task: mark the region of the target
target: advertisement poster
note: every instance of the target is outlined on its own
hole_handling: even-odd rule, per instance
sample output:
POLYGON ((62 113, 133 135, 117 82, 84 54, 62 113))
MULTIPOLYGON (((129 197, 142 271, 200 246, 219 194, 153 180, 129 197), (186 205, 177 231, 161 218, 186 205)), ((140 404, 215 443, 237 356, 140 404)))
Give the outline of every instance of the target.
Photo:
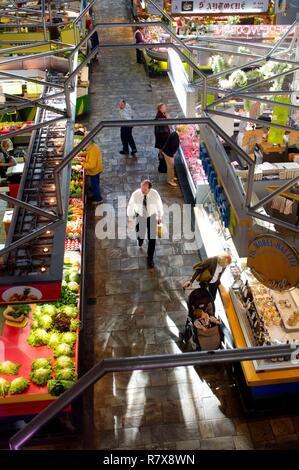
MULTIPOLYGON (((204 0, 192 0, 188 1, 182 0, 172 0, 172 14, 211 14, 224 13, 228 14, 251 13, 262 13, 267 12, 269 4, 269 0, 245 0, 237 2, 236 0, 226 0, 222 2, 218 1, 204 0)), ((281 1, 283 0, 276 0, 281 1)))

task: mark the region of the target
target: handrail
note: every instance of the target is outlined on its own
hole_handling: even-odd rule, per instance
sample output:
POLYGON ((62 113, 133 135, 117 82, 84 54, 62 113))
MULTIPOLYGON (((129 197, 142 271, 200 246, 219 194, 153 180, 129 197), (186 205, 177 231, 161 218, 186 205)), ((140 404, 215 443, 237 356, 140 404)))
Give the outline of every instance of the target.
POLYGON ((73 22, 75 24, 77 24, 90 9, 95 3, 98 0, 91 0, 90 2, 75 19, 73 22))
POLYGON ((110 358, 104 359, 95 365, 76 382, 70 389, 66 391, 41 412, 32 419, 24 428, 16 433, 9 441, 10 450, 18 450, 47 423, 100 379, 108 372, 121 372, 139 370, 150 370, 164 368, 230 363, 247 360, 268 359, 276 357, 287 357, 296 354, 296 345, 285 344, 276 346, 262 346, 250 348, 210 351, 192 352, 180 354, 172 354, 116 358, 110 358))

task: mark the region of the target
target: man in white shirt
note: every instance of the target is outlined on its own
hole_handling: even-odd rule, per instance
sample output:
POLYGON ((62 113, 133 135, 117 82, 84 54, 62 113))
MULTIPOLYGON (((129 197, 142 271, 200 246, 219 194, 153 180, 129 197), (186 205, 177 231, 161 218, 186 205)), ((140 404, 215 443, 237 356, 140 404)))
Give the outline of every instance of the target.
POLYGON ((127 215, 129 219, 129 225, 133 223, 133 219, 136 218, 136 229, 138 244, 140 248, 142 246, 147 230, 148 244, 148 249, 147 253, 148 267, 152 268, 154 265, 153 259, 155 248, 156 240, 157 222, 160 223, 163 215, 163 204, 159 193, 154 189, 152 189, 152 183, 148 179, 141 182, 140 188, 133 192, 130 198, 127 209, 127 215))
MULTIPOLYGON (((132 133, 133 127, 121 127, 121 138, 123 149, 119 153, 123 155, 129 155, 129 145, 131 148, 131 155, 135 155, 137 152, 136 145, 132 133)), ((131 107, 124 99, 120 100, 118 105, 119 109, 120 116, 122 120, 133 120, 133 112, 131 107)))

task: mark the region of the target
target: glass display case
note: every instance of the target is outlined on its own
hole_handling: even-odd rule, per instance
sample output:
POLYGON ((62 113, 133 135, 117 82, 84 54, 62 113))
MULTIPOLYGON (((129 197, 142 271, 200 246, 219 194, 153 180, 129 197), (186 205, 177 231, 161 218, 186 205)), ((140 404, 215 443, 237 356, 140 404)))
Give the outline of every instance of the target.
MULTIPOLYGON (((235 279, 230 289, 230 294, 244 337, 247 347, 291 343, 299 341, 299 289, 295 289, 281 292, 272 290, 259 283, 256 278, 252 275, 248 268, 240 273, 235 279)), ((274 358, 270 360, 261 360, 253 361, 254 365, 256 371, 296 368, 298 364, 291 363, 289 358, 274 358)))

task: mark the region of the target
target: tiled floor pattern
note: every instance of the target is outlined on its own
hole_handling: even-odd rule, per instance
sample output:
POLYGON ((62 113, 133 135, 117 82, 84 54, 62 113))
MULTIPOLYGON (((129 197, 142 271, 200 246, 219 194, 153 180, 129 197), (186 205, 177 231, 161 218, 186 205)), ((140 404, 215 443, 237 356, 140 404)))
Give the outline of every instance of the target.
MULTIPOLYGON (((94 412, 93 447, 99 449, 237 449, 293 447, 298 446, 299 416, 270 419, 246 420, 243 416, 235 384, 229 367, 203 367, 199 369, 189 367, 147 372, 140 371, 109 374, 94 386, 94 412)), ((197 258, 196 250, 189 252, 186 240, 163 240, 157 244, 155 270, 148 270, 146 266, 146 252, 137 248, 135 239, 99 240, 95 237, 95 228, 101 219, 90 208, 88 220, 87 295, 95 301, 95 305, 89 305, 84 330, 84 341, 87 352, 88 367, 105 357, 115 357, 150 354, 182 353, 178 342, 178 328, 184 325, 186 317, 186 296, 181 288, 181 283, 191 271, 191 267, 197 258)), ((155 115, 155 104, 165 100, 171 117, 177 115, 179 107, 168 79, 148 79, 141 65, 136 64, 135 51, 105 49, 100 56, 100 63, 93 66, 90 91, 91 111, 88 124, 90 128, 101 120, 118 119, 117 101, 123 97, 133 106, 137 118, 147 118, 155 115)), ((133 133, 137 144, 138 158, 125 158, 118 153, 121 147, 118 129, 105 129, 96 138, 103 152, 105 168, 101 181, 105 201, 112 203, 115 209, 126 206, 124 200, 117 200, 119 196, 127 198, 139 185, 141 178, 150 177, 165 203, 184 203, 180 190, 169 188, 165 182, 165 176, 157 173, 157 152, 153 148, 153 128, 135 128, 133 133)), ((125 21, 129 16, 123 0, 103 0, 97 4, 96 14, 99 21, 125 21)), ((99 32, 102 43, 132 43, 132 30, 121 28, 103 28, 99 32)))

